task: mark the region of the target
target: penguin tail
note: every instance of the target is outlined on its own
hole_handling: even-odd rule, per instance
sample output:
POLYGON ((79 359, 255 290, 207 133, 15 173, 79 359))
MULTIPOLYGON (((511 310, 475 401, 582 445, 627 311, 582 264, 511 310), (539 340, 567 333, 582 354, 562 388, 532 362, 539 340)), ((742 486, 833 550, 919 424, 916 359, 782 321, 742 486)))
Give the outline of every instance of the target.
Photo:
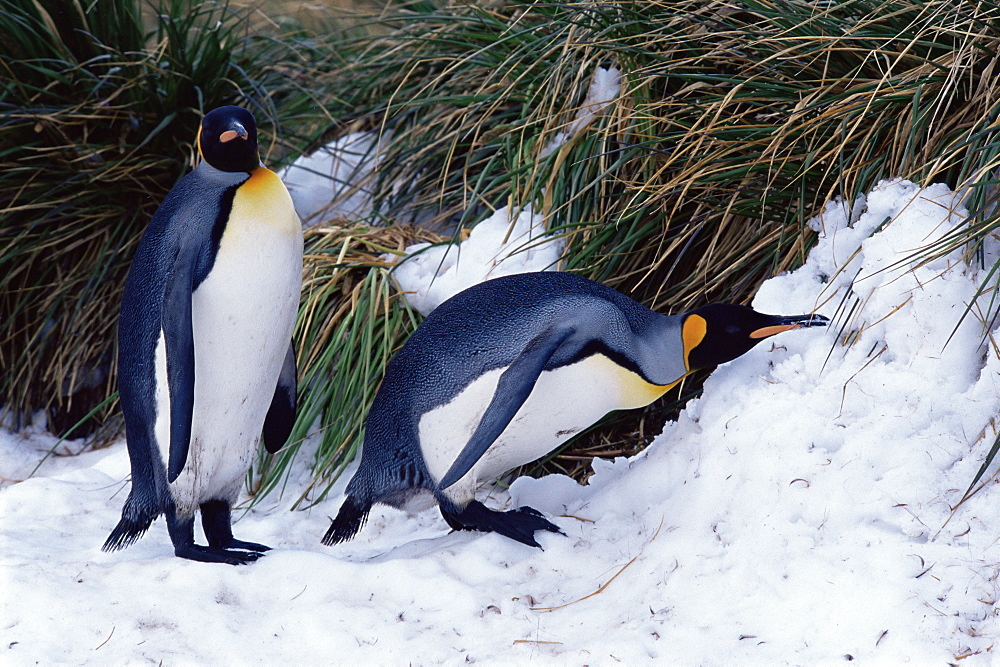
POLYGON ((365 523, 373 503, 362 500, 355 496, 348 495, 346 499, 322 540, 323 545, 330 546, 353 538, 365 523))
POLYGON ((122 511, 122 518, 113 530, 102 547, 102 551, 107 552, 123 549, 129 546, 141 537, 160 514, 159 510, 153 509, 136 500, 134 495, 130 494, 122 511))

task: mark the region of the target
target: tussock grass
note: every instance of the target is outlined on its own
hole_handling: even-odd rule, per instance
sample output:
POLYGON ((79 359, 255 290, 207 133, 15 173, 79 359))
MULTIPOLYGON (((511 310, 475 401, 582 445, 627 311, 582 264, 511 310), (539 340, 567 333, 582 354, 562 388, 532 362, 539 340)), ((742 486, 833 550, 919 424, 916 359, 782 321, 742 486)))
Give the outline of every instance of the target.
POLYGON ((400 226, 377 228, 356 226, 317 226, 307 231, 302 303, 294 336, 298 352, 300 396, 296 425, 288 445, 274 457, 265 456, 258 462, 255 489, 261 496, 285 483, 303 440, 317 430, 321 433, 318 446, 310 455, 314 475, 312 483, 291 490, 296 496, 295 507, 323 499, 345 464, 353 459, 363 439, 365 416, 379 386, 387 363, 418 324, 418 318, 393 286, 390 275, 391 257, 401 255, 405 246, 422 241, 441 241, 441 237, 421 228, 400 226))
MULTIPOLYGON (((358 444, 363 416, 388 358, 417 322, 403 306, 378 255, 417 233, 365 229, 420 220, 432 230, 455 237, 500 206, 531 203, 568 242, 564 268, 601 280, 664 312, 679 312, 714 300, 745 301, 765 278, 801 264, 812 238, 803 223, 832 197, 855 198, 883 178, 896 176, 966 188, 975 223, 934 251, 963 247, 984 263, 983 244, 996 225, 998 94, 995 55, 1000 49, 1000 4, 930 1, 874 2, 647 0, 640 2, 410 2, 390 4, 347 32, 279 34, 289 23, 272 15, 270 33, 248 27, 218 5, 174 4, 187 8, 149 36, 135 30, 135 13, 105 14, 82 34, 50 28, 30 1, 14 0, 0 14, 5 73, 0 141, 0 207, 6 221, 0 235, 0 352, 3 399, 21 408, 62 403, 107 361, 120 282, 141 227, 184 166, 199 111, 224 102, 245 102, 259 114, 271 162, 290 147, 312 146, 353 129, 379 130, 388 141, 373 186, 378 213, 370 220, 325 226, 310 234, 299 325, 301 410, 295 438, 323 429, 308 498, 321 497, 358 444), (589 126, 551 153, 546 148, 571 123, 597 66, 622 70, 623 94, 589 126), (222 12, 223 27, 210 29, 212 12, 222 12)), ((673 391, 649 410, 613 420, 571 443, 567 454, 549 465, 583 477, 585 456, 625 452, 678 404, 673 391)), ((285 481, 295 444, 261 469, 260 491, 273 490, 285 481)), ((972 312, 989 323, 997 314, 995 265, 972 312)), ((106 395, 114 368, 95 384, 106 395)), ((698 391, 698 382, 688 382, 685 397, 698 391)))
MULTIPOLYGON (((570 238, 564 267, 610 284, 661 311, 678 312, 715 300, 745 301, 765 278, 801 264, 813 236, 803 223, 833 197, 855 198, 884 178, 896 176, 968 187, 978 223, 950 243, 974 248, 995 226, 995 194, 997 100, 993 58, 998 46, 998 5, 936 2, 706 2, 414 3, 379 16, 384 33, 353 45, 345 67, 328 75, 342 83, 344 110, 356 124, 392 133, 379 173, 376 198, 389 219, 431 218, 442 232, 457 234, 501 205, 532 203, 554 229, 570 238), (623 71, 623 94, 595 123, 550 155, 544 149, 571 122, 597 66, 615 66, 623 71)), ((572 442, 565 453, 551 457, 547 468, 585 477, 587 456, 632 452, 635 440, 649 440, 648 429, 698 390, 698 381, 689 383, 683 400, 675 391, 643 413, 617 417, 572 442)))

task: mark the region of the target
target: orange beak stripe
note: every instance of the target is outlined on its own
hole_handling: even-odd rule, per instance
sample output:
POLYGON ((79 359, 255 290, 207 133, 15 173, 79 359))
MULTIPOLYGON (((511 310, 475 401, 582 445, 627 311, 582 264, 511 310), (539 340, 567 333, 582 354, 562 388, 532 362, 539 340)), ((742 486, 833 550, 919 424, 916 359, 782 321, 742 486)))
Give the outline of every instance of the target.
POLYGON ((223 143, 228 142, 240 136, 240 134, 235 130, 227 130, 220 135, 219 140, 223 143))
POLYGON ((791 324, 787 325, 778 325, 763 327, 754 331, 749 334, 749 338, 754 339, 762 339, 784 332, 800 328, 803 326, 799 324, 791 324))

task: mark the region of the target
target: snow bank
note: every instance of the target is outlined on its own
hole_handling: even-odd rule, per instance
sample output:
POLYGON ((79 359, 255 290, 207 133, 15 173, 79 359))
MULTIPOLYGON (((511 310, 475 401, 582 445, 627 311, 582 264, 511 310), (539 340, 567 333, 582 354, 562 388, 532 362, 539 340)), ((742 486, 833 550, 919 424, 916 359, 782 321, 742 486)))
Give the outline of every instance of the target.
POLYGON ((297 213, 305 226, 333 218, 363 219, 369 216, 373 210, 371 183, 378 165, 378 157, 389 137, 373 132, 358 132, 346 135, 320 148, 308 155, 301 156, 290 165, 280 171, 279 175, 291 195, 297 213))
MULTIPOLYGON (((1000 407, 1000 361, 994 348, 981 348, 978 324, 969 318, 945 345, 979 278, 954 256, 906 272, 912 252, 960 223, 963 215, 946 188, 884 182, 856 207, 833 203, 812 223, 823 235, 802 269, 766 282, 754 305, 769 312, 839 314, 834 327, 785 333, 713 373, 703 391, 642 455, 594 465, 596 473, 585 488, 562 476, 516 480, 508 494, 495 489, 487 503, 531 504, 553 517, 567 535, 539 534, 544 552, 492 534, 451 533, 435 509, 413 515, 378 507, 356 540, 330 548, 319 545, 352 471, 342 476, 330 499, 302 513, 284 511, 306 482, 304 469, 285 498, 269 498, 236 522, 236 536, 276 547, 262 561, 240 569, 174 559, 162 520, 126 551, 106 555, 98 549, 119 517, 129 467, 124 446, 47 461, 36 478, 0 486, 0 605, 5 663, 366 663, 555 662, 581 664, 842 664, 855 658, 865 664, 990 664, 995 643, 1000 552, 996 488, 987 489, 951 517, 950 509, 977 470, 994 435, 979 436, 1000 407), (841 325, 852 346, 835 345, 841 325)), ((41 452, 53 444, 42 435, 25 442, 0 437, 0 475, 19 480, 32 466, 24 447, 41 452)))
POLYGON ((468 239, 458 244, 445 244, 433 246, 428 243, 415 244, 404 249, 407 255, 393 271, 393 275, 410 305, 425 316, 444 301, 465 288, 488 279, 518 273, 556 269, 564 249, 564 237, 547 235, 543 216, 533 212, 530 204, 521 209, 513 218, 509 207, 500 208, 489 218, 477 224, 470 232, 468 239))

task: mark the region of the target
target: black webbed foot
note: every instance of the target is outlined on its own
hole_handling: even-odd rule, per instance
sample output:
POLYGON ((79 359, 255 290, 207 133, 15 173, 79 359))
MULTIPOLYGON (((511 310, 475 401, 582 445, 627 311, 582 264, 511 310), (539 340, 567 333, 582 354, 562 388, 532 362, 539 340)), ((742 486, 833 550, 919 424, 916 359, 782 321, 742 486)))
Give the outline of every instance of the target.
POLYGON ((495 532, 532 547, 541 548, 533 534, 540 529, 565 535, 559 527, 545 519, 538 511, 530 507, 524 507, 504 512, 492 510, 477 501, 472 501, 464 509, 458 510, 447 509, 445 504, 441 503, 441 512, 449 526, 456 530, 474 530, 484 532, 495 532))
POLYGON ((271 550, 271 547, 262 544, 244 541, 235 539, 231 539, 228 543, 222 546, 226 549, 233 549, 250 551, 262 553, 271 550))
POLYGON ((200 562, 240 565, 252 563, 262 557, 266 546, 240 541, 233 539, 229 523, 230 512, 228 504, 220 501, 211 501, 202 505, 202 519, 209 542, 209 546, 195 545, 194 540, 194 516, 183 519, 178 518, 173 508, 166 512, 167 525, 176 556, 200 562))
POLYGON ((175 556, 200 562, 215 563, 221 563, 233 565, 242 565, 252 563, 265 555, 255 550, 249 551, 242 551, 196 545, 192 543, 188 545, 175 545, 175 556))
POLYGON ((235 549, 261 553, 271 549, 267 546, 262 544, 238 540, 233 537, 231 526, 231 509, 227 502, 219 500, 206 501, 201 505, 202 525, 210 547, 227 550, 235 549))

